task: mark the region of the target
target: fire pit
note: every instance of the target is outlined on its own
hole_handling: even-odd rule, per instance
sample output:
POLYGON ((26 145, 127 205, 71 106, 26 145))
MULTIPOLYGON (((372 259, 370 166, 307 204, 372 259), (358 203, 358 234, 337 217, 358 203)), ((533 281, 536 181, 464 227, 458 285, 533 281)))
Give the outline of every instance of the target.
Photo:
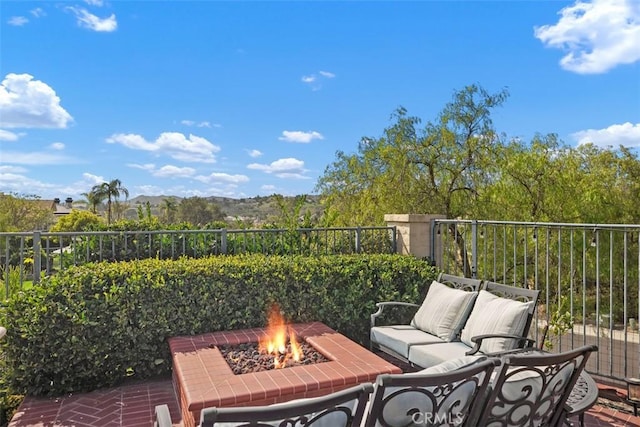
MULTIPOLYGON (((327 361, 325 357, 304 341, 300 342, 296 336, 295 330, 287 324, 281 313, 278 304, 273 304, 269 312, 267 329, 265 334, 258 343, 244 343, 236 345, 230 345, 220 346, 219 349, 235 375, 275 369, 319 363, 327 361)), ((217 347, 213 343, 210 347, 217 347)))
POLYGON ((313 323, 289 325, 290 331, 329 361, 235 375, 219 349, 223 346, 234 346, 245 343, 258 343, 266 337, 267 329, 261 328, 211 333, 195 336, 172 337, 168 340, 173 362, 173 384, 181 407, 183 427, 197 426, 202 408, 274 404, 298 398, 322 396, 364 382, 373 382, 380 373, 401 373, 400 369, 320 322, 313 323))
MULTIPOLYGON (((266 354, 260 350, 260 346, 255 343, 247 343, 231 346, 219 346, 218 348, 231 368, 234 374, 238 375, 269 370, 314 364, 329 361, 325 357, 306 342, 299 343, 299 350, 302 356, 298 361, 292 358, 284 360, 276 359, 278 364, 274 363, 274 358, 270 354, 266 354)), ((285 351, 291 352, 291 348, 287 347, 285 351)))

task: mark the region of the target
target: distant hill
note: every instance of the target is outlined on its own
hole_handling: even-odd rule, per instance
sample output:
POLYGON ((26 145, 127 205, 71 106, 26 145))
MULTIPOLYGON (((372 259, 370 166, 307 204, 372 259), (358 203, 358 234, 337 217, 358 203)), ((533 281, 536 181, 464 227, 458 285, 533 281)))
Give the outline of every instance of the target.
MULTIPOLYGON (((262 223, 267 222, 274 217, 279 216, 280 210, 274 196, 255 197, 238 199, 212 196, 204 198, 214 203, 225 213, 228 219, 232 219, 250 220, 256 223, 262 223)), ((164 199, 174 199, 178 204, 182 199, 181 197, 171 196, 148 196, 142 195, 128 200, 128 204, 134 209, 129 209, 127 216, 133 214, 135 218, 137 205, 144 205, 149 202, 153 214, 157 216, 161 214, 164 199)), ((320 197, 316 195, 308 195, 302 210, 303 213, 309 211, 313 217, 318 217, 322 215, 323 209, 320 203, 320 197)), ((285 199, 293 204, 294 197, 285 197, 285 199)))

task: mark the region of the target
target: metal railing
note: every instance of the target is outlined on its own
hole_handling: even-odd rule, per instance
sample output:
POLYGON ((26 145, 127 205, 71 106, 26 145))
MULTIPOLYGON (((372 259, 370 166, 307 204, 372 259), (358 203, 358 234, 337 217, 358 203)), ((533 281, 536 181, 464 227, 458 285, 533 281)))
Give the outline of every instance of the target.
POLYGON ((0 233, 0 296, 8 297, 13 290, 22 289, 25 283, 37 283, 43 275, 49 275, 74 265, 103 261, 123 261, 148 258, 175 259, 184 256, 195 258, 216 255, 258 253, 272 255, 317 255, 375 253, 394 253, 396 246, 396 227, 351 227, 345 228, 256 229, 240 230, 217 229, 213 230, 177 230, 81 232, 42 232, 0 233))
POLYGON ((432 258, 444 272, 541 290, 541 294, 532 334, 538 340, 544 325, 552 326, 558 314, 570 313, 570 323, 566 329, 552 337, 553 351, 565 350, 587 344, 598 344, 599 352, 589 360, 588 370, 592 373, 617 380, 640 376, 640 353, 638 329, 640 306, 640 225, 540 223, 450 220, 434 220, 432 234, 432 258))

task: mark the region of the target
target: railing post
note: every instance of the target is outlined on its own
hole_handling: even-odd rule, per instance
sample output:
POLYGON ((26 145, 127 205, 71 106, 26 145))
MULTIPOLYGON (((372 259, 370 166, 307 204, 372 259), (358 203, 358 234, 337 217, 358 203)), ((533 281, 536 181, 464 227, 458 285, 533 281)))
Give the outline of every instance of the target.
POLYGON ((472 221, 472 248, 471 246, 472 251, 471 258, 471 274, 472 278, 477 279, 477 253, 478 233, 477 220, 472 221))
MULTIPOLYGON (((33 283, 39 283, 40 279, 41 263, 41 235, 40 231, 34 231, 33 236, 33 283)), ((61 252, 61 258, 62 256, 62 250, 61 252)))
POLYGON ((359 225, 356 229, 356 236, 355 249, 356 253, 360 253, 361 251, 361 228, 359 225))
POLYGON ((397 243, 397 228, 398 227, 394 226, 392 228, 392 252, 390 253, 396 253, 397 243))
POLYGON ((221 253, 223 254, 227 254, 227 229, 221 229, 221 253))

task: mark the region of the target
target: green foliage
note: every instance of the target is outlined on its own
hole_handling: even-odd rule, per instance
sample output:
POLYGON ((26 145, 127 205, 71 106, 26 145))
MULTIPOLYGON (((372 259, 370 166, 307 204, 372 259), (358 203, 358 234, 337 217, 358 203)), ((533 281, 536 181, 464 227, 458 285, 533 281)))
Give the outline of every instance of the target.
POLYGON ((95 230, 103 223, 102 219, 92 212, 77 210, 72 210, 70 213, 59 218, 57 222, 50 229, 51 232, 61 232, 82 231, 95 230))
POLYGON ((195 196, 188 198, 182 199, 177 209, 177 216, 178 220, 196 225, 201 226, 214 221, 224 220, 225 215, 215 203, 208 201, 204 198, 195 196))
POLYGON ((547 350, 551 350, 560 337, 565 334, 573 328, 573 319, 570 310, 570 301, 568 297, 564 295, 558 297, 559 301, 551 306, 551 311, 548 322, 548 334, 546 339, 544 345, 547 350))
POLYGON ((508 95, 506 89, 492 95, 478 85, 472 85, 454 93, 452 101, 447 104, 433 122, 429 122, 421 129, 421 119, 407 115, 405 108, 399 108, 392 116, 394 123, 385 129, 381 138, 363 138, 356 154, 350 155, 339 150, 336 162, 328 166, 317 185, 330 216, 340 225, 382 224, 384 213, 435 213, 454 218, 465 214, 495 169, 494 156, 501 143, 493 127, 491 119, 491 111, 502 105, 508 95))
POLYGON ((51 205, 44 201, 40 200, 39 196, 14 194, 6 194, 0 193, 0 232, 15 232, 47 229, 54 221, 51 205))
POLYGON ((267 306, 278 301, 284 314, 294 322, 321 321, 359 342, 367 342, 369 315, 375 311, 375 302, 382 300, 418 301, 437 272, 425 262, 411 257, 397 255, 288 257, 251 255, 170 261, 154 260, 114 263, 99 263, 70 269, 27 291, 17 293, 2 310, 0 320, 11 332, 3 344, 8 368, 6 374, 14 391, 36 395, 69 393, 113 385, 132 375, 144 378, 169 371, 171 364, 166 339, 171 336, 265 326, 267 306))
POLYGON ((21 275, 26 274, 19 266, 9 266, 7 270, 5 267, 0 268, 0 300, 5 301, 9 296, 14 294, 22 288, 22 284, 21 275))

